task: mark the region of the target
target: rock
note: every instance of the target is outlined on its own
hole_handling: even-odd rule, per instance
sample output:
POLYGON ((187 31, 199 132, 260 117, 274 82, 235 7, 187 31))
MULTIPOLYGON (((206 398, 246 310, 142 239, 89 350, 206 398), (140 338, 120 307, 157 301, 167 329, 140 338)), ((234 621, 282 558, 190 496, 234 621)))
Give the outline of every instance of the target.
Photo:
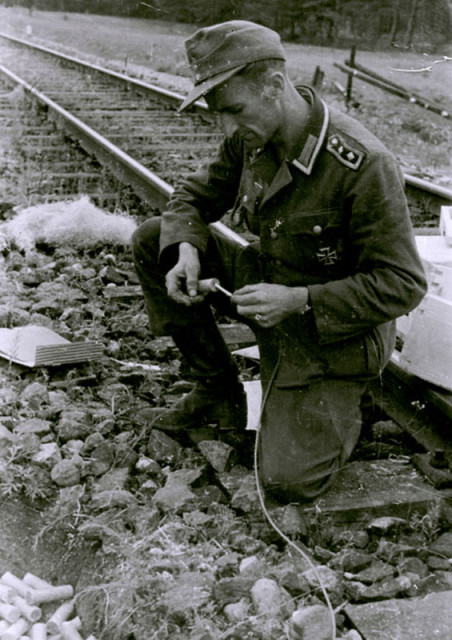
POLYGON ((14 428, 14 433, 21 434, 30 433, 34 433, 41 437, 51 432, 50 426, 51 422, 37 418, 32 418, 21 422, 14 428))
POLYGON ((335 591, 339 586, 339 579, 335 571, 326 566, 322 565, 315 568, 311 568, 302 574, 312 588, 319 588, 320 584, 319 579, 327 591, 335 591))
POLYGON ((126 490, 122 489, 114 489, 112 490, 95 492, 92 498, 92 505, 93 509, 101 510, 113 508, 125 508, 132 507, 137 505, 137 500, 133 494, 126 490))
POLYGON ((84 413, 80 411, 64 411, 61 416, 60 421, 56 424, 56 429, 59 439, 64 442, 75 439, 83 439, 91 434, 91 428, 84 413))
POLYGON ((140 473, 146 473, 152 475, 157 475, 161 472, 161 468, 159 464, 154 460, 144 456, 140 456, 135 465, 136 471, 140 473))
POLYGON ((374 439, 379 440, 384 440, 390 438, 401 436, 403 433, 402 429, 392 420, 383 420, 375 422, 371 426, 372 432, 374 439))
POLYGON ((403 555, 405 557, 417 555, 417 549, 409 545, 404 544, 394 543, 385 539, 381 539, 379 543, 378 548, 376 553, 378 557, 387 561, 392 562, 396 562, 399 557, 403 555))
POLYGON ((217 440, 205 440, 198 443, 198 448, 209 463, 217 472, 223 472, 228 470, 231 466, 232 459, 235 452, 231 446, 224 442, 217 440))
POLYGON ((253 473, 249 473, 243 478, 239 487, 231 497, 231 507, 245 513, 261 512, 259 499, 256 486, 255 477, 253 473))
POLYGON ((153 429, 151 432, 148 442, 147 450, 150 457, 160 463, 174 464, 181 456, 183 449, 175 440, 171 438, 161 431, 153 429))
POLYGON ((117 435, 114 440, 115 456, 115 465, 123 467, 127 466, 130 467, 134 466, 138 458, 138 454, 135 450, 135 436, 132 432, 122 432, 117 435))
POLYGON ((363 640, 362 636, 356 631, 357 630, 352 629, 342 636, 342 640, 363 640))
POLYGON ((245 575, 252 575, 256 576, 259 572, 261 575, 265 568, 265 564, 254 555, 247 557, 243 558, 240 563, 239 568, 240 574, 245 575))
POLYGON ((93 487, 95 491, 110 491, 118 489, 124 489, 128 480, 129 476, 128 468, 124 467, 112 469, 96 480, 93 487))
POLYGON ((427 562, 429 569, 434 571, 439 570, 447 570, 451 569, 451 564, 448 559, 437 556, 429 556, 427 562))
POLYGON ((153 503, 165 512, 169 512, 173 511, 178 512, 185 509, 189 510, 194 507, 196 496, 188 487, 202 475, 203 469, 184 469, 169 473, 164 487, 159 489, 154 496, 153 503))
POLYGON ((356 573, 364 569, 369 566, 374 558, 372 554, 353 549, 345 549, 339 553, 330 561, 329 565, 334 569, 340 569, 346 572, 356 573))
POLYGON ((21 402, 29 404, 33 409, 37 410, 45 403, 49 400, 47 386, 38 382, 34 382, 26 386, 20 395, 21 402))
POLYGON ((196 503, 198 508, 203 510, 207 510, 212 504, 226 504, 227 500, 224 494, 218 486, 214 485, 203 485, 205 486, 191 488, 196 497, 196 503))
POLYGON ((158 491, 159 487, 159 485, 151 478, 147 478, 140 486, 140 491, 143 495, 148 496, 154 496, 157 491, 158 491))
POLYGON ((414 574, 421 578, 425 578, 429 574, 429 570, 426 564, 421 560, 417 557, 408 557, 403 559, 397 563, 397 568, 400 575, 409 574, 414 574))
POLYGON ((331 615, 329 609, 322 605, 315 605, 294 611, 290 619, 290 640, 331 640, 332 634, 332 624, 331 615))
POLYGON ((80 483, 80 471, 75 465, 68 460, 63 460, 53 466, 51 473, 51 478, 59 487, 68 487, 76 485, 80 483))
POLYGON ((216 601, 222 606, 231 603, 235 603, 244 598, 250 598, 250 592, 255 582, 254 577, 240 576, 222 579, 215 583, 213 590, 213 595, 216 601))
POLYGON ((430 546, 430 553, 437 554, 447 559, 452 558, 452 532, 445 532, 439 536, 435 542, 430 546))
POLYGON ((32 461, 45 467, 48 469, 52 469, 57 463, 61 462, 62 458, 60 450, 56 443, 45 443, 41 445, 39 451, 35 453, 32 457, 32 461))
POLYGON ((229 543, 232 549, 239 552, 246 554, 253 554, 257 552, 262 550, 265 545, 260 541, 255 538, 240 531, 236 532, 232 532, 229 538, 229 543))
POLYGON ((10 444, 13 440, 13 436, 11 432, 7 427, 0 423, 0 456, 5 450, 6 446, 10 444))
POLYGON ((395 568, 386 562, 374 559, 371 565, 362 571, 356 574, 350 573, 345 573, 343 578, 357 580, 365 584, 372 584, 386 578, 392 578, 395 573, 395 568))
POLYGON ((301 510, 297 505, 291 504, 280 507, 276 507, 269 510, 270 515, 280 530, 288 536, 305 538, 307 535, 307 523, 301 512, 301 510))
POLYGON ((293 564, 284 562, 283 563, 271 568, 271 574, 284 589, 289 592, 292 596, 296 597, 310 591, 310 586, 308 582, 301 572, 297 571, 293 564))
POLYGON ((367 528, 370 533, 376 534, 381 536, 394 533, 395 531, 399 530, 408 526, 407 520, 396 517, 388 516, 374 519, 368 524, 367 528))
POLYGON ((412 581, 405 575, 400 577, 383 580, 371 585, 367 586, 357 582, 351 582, 346 585, 346 593, 352 601, 359 602, 369 602, 393 598, 407 591, 412 585, 412 581))
POLYGON ((229 622, 234 623, 242 621, 248 618, 249 612, 249 604, 245 600, 241 600, 238 602, 229 604, 225 606, 223 612, 229 622))
POLYGON ((41 442, 40 437, 33 433, 24 433, 18 435, 14 437, 14 445, 20 450, 21 454, 27 456, 31 456, 38 452, 41 446, 41 442))
POLYGON ((102 443, 97 446, 92 450, 86 465, 85 468, 85 473, 89 473, 97 477, 108 472, 113 462, 115 451, 113 444, 107 441, 103 440, 102 443))
POLYGON ((261 578, 255 582, 251 590, 252 601, 255 609, 258 616, 273 618, 280 617, 287 617, 294 609, 294 605, 290 595, 279 586, 276 581, 268 578, 261 578))
POLYGON ((180 614, 184 618, 185 614, 189 614, 207 603, 210 596, 210 581, 207 575, 196 572, 189 572, 187 571, 179 576, 176 581, 176 584, 166 591, 161 598, 161 602, 171 614, 180 614))
POLYGON ((98 432, 94 432, 89 434, 86 438, 82 450, 82 454, 88 454, 94 449, 98 446, 102 445, 105 441, 104 437, 98 432))
MULTIPOLYGON (((230 496, 239 490, 243 482, 250 476, 249 470, 244 467, 240 465, 236 465, 228 472, 218 473, 218 479, 220 484, 225 493, 230 496)), ((253 478, 255 477, 251 474, 253 478)))

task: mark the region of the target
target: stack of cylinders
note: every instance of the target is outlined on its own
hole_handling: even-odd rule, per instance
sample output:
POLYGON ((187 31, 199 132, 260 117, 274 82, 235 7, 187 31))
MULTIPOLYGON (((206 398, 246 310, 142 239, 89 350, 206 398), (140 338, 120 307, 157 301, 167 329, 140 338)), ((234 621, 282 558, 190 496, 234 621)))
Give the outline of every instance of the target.
MULTIPOLYGON (((54 586, 31 573, 26 573, 22 580, 10 572, 5 572, 0 578, 0 640, 84 640, 79 631, 82 625, 79 617, 73 617, 75 609, 74 591, 72 585, 64 585, 54 586), (46 622, 40 620, 43 613, 40 604, 55 603, 63 601, 50 616, 46 622)), ((96 640, 92 635, 86 640, 96 640)))

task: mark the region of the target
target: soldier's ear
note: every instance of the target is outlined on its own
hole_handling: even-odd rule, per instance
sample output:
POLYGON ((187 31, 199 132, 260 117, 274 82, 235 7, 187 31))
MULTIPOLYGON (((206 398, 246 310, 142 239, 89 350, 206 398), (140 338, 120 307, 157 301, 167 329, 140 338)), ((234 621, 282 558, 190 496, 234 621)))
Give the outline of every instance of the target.
POLYGON ((282 94, 284 90, 285 84, 285 78, 283 74, 278 71, 273 71, 267 78, 262 92, 265 99, 273 101, 279 99, 282 94))

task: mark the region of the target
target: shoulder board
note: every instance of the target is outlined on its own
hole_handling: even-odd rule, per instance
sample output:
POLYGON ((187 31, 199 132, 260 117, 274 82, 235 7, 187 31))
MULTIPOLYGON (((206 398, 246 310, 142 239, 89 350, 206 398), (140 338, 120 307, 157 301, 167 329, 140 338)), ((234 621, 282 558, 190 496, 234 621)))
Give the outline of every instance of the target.
POLYGON ((349 168, 354 170, 358 170, 364 158, 364 153, 354 148, 348 143, 343 140, 338 134, 334 134, 329 137, 327 145, 327 150, 343 164, 349 168))

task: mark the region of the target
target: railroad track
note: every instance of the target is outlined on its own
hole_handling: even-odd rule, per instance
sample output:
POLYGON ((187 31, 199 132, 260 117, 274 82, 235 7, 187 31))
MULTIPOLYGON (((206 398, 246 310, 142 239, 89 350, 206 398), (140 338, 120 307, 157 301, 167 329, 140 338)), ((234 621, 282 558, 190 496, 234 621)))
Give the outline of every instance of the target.
MULTIPOLYGON (((110 190, 122 190, 125 183, 149 207, 156 209, 163 207, 172 192, 172 185, 213 152, 221 137, 211 117, 199 102, 189 113, 176 113, 183 96, 147 83, 23 41, 0 34, 0 54, 4 64, 0 66, 0 78, 4 86, 31 96, 57 127, 51 126, 48 119, 42 119, 40 125, 31 125, 31 132, 25 132, 23 144, 41 145, 43 140, 48 138, 46 154, 56 149, 61 151, 61 137, 67 134, 91 156, 83 158, 82 169, 74 170, 68 161, 68 181, 72 173, 76 182, 74 192, 79 194, 88 183, 95 169, 110 186, 110 190), (118 182, 112 188, 112 175, 118 182), (103 167, 109 168, 107 178, 103 167)), ((406 189, 413 218, 421 217, 428 227, 437 227, 441 205, 452 203, 452 191, 413 176, 405 175, 406 189)), ((452 394, 409 379, 394 363, 388 374, 390 387, 394 387, 394 376, 400 384, 410 384, 419 400, 430 403, 450 423, 452 419, 452 394)), ((14 116, 11 99, 0 100, 0 117, 4 120, 14 116)), ((49 181, 46 197, 51 198, 55 184, 49 181)), ((223 223, 214 224, 226 234, 232 233, 223 223)), ((61 173, 55 177, 61 182, 65 175, 61 173)), ((408 419, 412 424, 414 419, 408 410, 408 419)))

